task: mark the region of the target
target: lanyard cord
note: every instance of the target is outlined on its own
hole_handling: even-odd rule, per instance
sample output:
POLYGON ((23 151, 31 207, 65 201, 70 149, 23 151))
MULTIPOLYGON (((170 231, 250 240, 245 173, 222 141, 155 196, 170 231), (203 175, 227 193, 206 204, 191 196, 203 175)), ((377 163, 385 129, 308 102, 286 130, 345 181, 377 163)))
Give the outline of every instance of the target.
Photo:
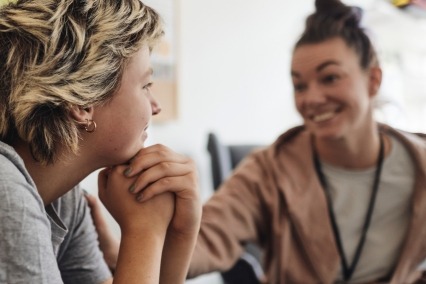
POLYGON ((374 181, 369 204, 368 209, 364 223, 362 233, 351 265, 349 266, 345 255, 340 234, 332 204, 332 200, 330 190, 327 186, 326 178, 322 170, 321 164, 313 141, 313 137, 312 135, 313 156, 315 167, 326 196, 328 207, 330 217, 335 238, 342 263, 344 280, 346 281, 350 280, 355 270, 361 255, 370 223, 380 182, 380 178, 384 157, 384 144, 382 135, 379 135, 380 139, 380 148, 376 168, 374 181))

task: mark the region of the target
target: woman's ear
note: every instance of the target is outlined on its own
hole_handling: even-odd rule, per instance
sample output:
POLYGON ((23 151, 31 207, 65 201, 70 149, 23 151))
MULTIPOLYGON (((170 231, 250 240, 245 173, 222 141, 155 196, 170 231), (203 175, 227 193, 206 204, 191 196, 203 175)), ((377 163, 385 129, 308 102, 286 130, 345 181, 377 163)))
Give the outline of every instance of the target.
POLYGON ((370 68, 369 73, 369 93, 370 97, 375 97, 378 93, 379 89, 381 85, 382 79, 382 71, 380 67, 378 66, 374 66, 370 68))
POLYGON ((92 133, 96 130, 97 126, 95 121, 93 120, 94 108, 93 106, 87 107, 83 107, 74 105, 70 107, 70 112, 71 116, 77 124, 87 132, 92 133))
POLYGON ((72 105, 70 109, 70 114, 72 118, 76 121, 80 123, 83 123, 87 121, 88 120, 92 120, 93 118, 94 110, 93 106, 87 107, 83 107, 75 105, 72 105))
POLYGON ((94 109, 92 106, 88 107, 84 107, 75 105, 72 105, 70 111, 71 116, 75 121, 80 122, 85 122, 88 118, 88 120, 92 120, 93 118, 93 113, 94 109))

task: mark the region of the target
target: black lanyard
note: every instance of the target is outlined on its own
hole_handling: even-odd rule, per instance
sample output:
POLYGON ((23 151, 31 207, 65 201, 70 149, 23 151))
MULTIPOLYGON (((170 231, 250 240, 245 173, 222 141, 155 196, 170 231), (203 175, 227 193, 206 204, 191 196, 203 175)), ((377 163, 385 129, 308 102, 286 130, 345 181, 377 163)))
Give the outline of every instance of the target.
POLYGON ((325 193, 328 205, 328 208, 333 230, 341 260, 342 263, 344 280, 346 281, 350 280, 355 270, 361 255, 367 233, 370 223, 379 186, 381 173, 384 157, 384 144, 382 135, 379 135, 380 139, 380 148, 376 168, 374 181, 369 204, 368 209, 364 223, 361 237, 358 243, 354 257, 351 265, 349 266, 345 255, 343 247, 332 204, 332 200, 330 190, 327 186, 326 178, 323 172, 312 137, 313 155, 314 162, 316 170, 325 193))

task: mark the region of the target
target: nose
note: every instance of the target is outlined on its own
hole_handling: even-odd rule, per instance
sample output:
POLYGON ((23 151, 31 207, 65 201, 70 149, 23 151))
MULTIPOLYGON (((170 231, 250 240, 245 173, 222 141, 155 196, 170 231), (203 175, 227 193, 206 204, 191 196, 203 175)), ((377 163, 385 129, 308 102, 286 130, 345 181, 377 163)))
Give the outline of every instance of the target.
POLYGON ((151 106, 152 111, 152 115, 156 115, 160 113, 162 109, 161 110, 161 105, 159 103, 152 95, 153 94, 149 94, 149 99, 151 106))
POLYGON ((303 105, 306 107, 315 106, 325 103, 326 101, 327 100, 323 90, 314 84, 311 84, 300 97, 303 105))

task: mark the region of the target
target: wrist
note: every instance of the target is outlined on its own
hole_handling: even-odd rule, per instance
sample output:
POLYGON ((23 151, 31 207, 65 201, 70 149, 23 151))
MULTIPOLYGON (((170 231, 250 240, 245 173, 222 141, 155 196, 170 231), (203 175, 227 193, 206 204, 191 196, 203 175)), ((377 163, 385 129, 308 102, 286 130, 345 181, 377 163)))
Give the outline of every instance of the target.
POLYGON ((152 237, 160 238, 165 236, 167 232, 167 224, 162 224, 159 222, 155 224, 156 223, 147 223, 141 222, 139 223, 134 223, 130 225, 126 225, 120 226, 122 236, 124 235, 130 237, 137 237, 149 235, 154 236, 152 237))

